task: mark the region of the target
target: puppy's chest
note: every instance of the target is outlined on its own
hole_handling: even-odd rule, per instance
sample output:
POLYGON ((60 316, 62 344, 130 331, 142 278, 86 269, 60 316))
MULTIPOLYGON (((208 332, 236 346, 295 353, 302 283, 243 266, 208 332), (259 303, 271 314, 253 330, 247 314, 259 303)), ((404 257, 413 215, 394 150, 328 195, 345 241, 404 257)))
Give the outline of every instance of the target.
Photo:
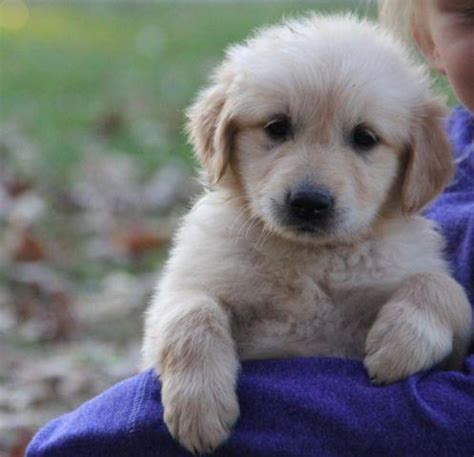
POLYGON ((307 313, 311 305, 342 306, 345 301, 351 301, 351 294, 373 288, 378 290, 382 288, 390 288, 389 284, 399 282, 400 270, 391 259, 384 258, 373 244, 368 243, 355 250, 343 247, 318 251, 305 250, 268 253, 254 253, 251 262, 245 270, 248 283, 254 285, 246 290, 252 297, 251 302, 272 302, 275 309, 290 309, 294 312, 301 308, 303 313, 307 313))
POLYGON ((314 252, 285 253, 280 256, 257 256, 253 261, 253 268, 248 268, 250 286, 243 291, 241 305, 234 310, 234 334, 243 358, 302 355, 326 355, 359 356, 368 330, 380 306, 385 303, 398 281, 370 245, 366 245, 356 252, 343 249, 314 252))

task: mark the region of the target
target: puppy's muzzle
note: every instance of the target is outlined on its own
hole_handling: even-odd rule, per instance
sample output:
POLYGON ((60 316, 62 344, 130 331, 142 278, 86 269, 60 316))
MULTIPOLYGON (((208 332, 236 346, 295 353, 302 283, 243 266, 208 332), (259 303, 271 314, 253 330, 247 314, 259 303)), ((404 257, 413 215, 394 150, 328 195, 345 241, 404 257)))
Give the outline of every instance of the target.
POLYGON ((311 231, 316 228, 326 224, 328 220, 332 216, 334 208, 334 199, 328 190, 323 187, 311 185, 306 183, 296 187, 287 193, 286 202, 287 219, 290 225, 294 226, 299 229, 305 231, 311 231))

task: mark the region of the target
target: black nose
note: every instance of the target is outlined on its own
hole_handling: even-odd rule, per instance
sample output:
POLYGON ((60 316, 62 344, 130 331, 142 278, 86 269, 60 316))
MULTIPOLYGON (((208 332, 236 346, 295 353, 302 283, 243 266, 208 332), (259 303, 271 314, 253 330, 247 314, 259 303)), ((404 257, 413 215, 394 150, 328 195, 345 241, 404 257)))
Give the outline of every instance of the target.
POLYGON ((296 189, 288 195, 288 203, 290 212, 293 217, 304 222, 313 222, 328 216, 334 205, 333 199, 330 193, 325 189, 317 187, 306 186, 296 189))

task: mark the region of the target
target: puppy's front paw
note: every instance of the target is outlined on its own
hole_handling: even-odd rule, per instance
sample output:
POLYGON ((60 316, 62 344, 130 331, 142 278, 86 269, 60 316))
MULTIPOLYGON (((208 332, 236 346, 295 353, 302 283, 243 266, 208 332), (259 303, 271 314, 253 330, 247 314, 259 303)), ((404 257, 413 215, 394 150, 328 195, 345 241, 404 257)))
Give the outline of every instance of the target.
POLYGON ((204 453, 212 451, 227 439, 239 415, 239 406, 233 383, 224 383, 210 379, 206 381, 199 376, 173 374, 162 379, 162 401, 164 408, 164 420, 172 436, 182 445, 193 453, 204 453))
POLYGON ((367 337, 364 364, 373 383, 381 384, 393 382, 407 377, 419 371, 427 369, 444 359, 452 351, 452 331, 444 326, 426 311, 418 309, 409 303, 401 301, 394 303, 387 303, 381 310, 367 337))

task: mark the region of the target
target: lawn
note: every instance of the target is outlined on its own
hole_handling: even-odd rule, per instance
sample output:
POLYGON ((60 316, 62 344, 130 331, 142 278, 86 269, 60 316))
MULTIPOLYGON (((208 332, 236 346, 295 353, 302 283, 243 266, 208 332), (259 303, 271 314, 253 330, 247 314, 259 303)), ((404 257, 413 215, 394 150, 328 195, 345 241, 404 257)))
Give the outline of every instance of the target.
POLYGON ((283 17, 311 11, 332 12, 356 8, 359 14, 374 13, 364 2, 342 1, 326 1, 306 2, 285 2, 176 4, 97 6, 31 6, 26 24, 18 30, 0 29, 1 97, 0 123, 14 121, 41 148, 42 170, 52 181, 64 178, 77 163, 88 140, 96 138, 99 131, 115 120, 117 124, 111 135, 105 135, 105 147, 111 151, 119 150, 138 157, 146 172, 174 158, 189 163, 191 155, 182 132, 184 108, 189 104, 211 70, 220 60, 227 45, 243 39, 258 26, 275 22, 283 17))
POLYGON ((344 9, 355 2, 327 1, 323 2, 230 3, 209 4, 159 4, 152 6, 31 6, 26 24, 18 30, 1 29, 0 59, 1 63, 1 123, 12 122, 19 124, 26 135, 40 146, 42 159, 42 170, 51 180, 62 179, 76 165, 88 140, 95 140, 103 124, 116 122, 116 129, 101 138, 109 152, 123 151, 139 158, 144 170, 150 170, 176 157, 189 164, 190 152, 182 134, 183 112, 213 67, 219 62, 227 45, 242 39, 258 26, 274 22, 284 17, 312 10, 328 12, 344 9))

